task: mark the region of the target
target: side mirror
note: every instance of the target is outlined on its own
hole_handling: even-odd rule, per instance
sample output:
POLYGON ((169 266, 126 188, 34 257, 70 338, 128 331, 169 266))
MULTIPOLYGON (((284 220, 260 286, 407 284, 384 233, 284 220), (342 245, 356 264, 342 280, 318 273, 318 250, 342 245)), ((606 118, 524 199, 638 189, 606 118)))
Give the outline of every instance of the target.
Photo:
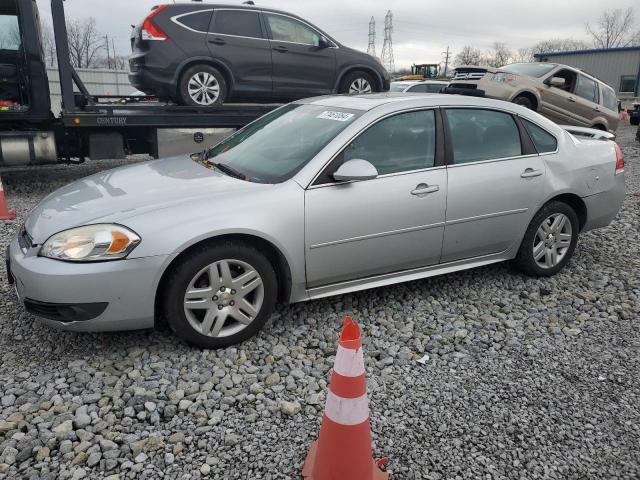
POLYGON ((327 38, 323 36, 320 36, 318 40, 318 48, 325 49, 325 48, 329 48, 331 45, 331 44, 327 38))
POLYGON ((378 175, 377 169, 368 161, 360 159, 352 159, 342 164, 333 175, 334 180, 340 182, 357 181, 375 179, 378 175))
POLYGON ((547 85, 559 88, 564 87, 566 83, 566 79, 559 77, 553 77, 551 78, 546 80, 545 83, 547 85))

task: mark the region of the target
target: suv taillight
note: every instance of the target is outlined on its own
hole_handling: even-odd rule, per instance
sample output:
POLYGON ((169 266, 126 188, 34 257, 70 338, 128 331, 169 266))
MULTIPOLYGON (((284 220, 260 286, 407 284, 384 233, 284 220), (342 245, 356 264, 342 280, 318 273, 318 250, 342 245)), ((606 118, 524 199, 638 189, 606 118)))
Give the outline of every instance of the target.
POLYGON ((622 150, 618 144, 617 143, 615 144, 616 158, 615 175, 619 175, 623 173, 625 168, 625 159, 624 154, 622 150))
POLYGON ((155 16, 156 16, 168 6, 166 5, 159 5, 147 16, 143 23, 141 31, 141 36, 142 40, 165 40, 169 37, 155 24, 153 20, 155 16))

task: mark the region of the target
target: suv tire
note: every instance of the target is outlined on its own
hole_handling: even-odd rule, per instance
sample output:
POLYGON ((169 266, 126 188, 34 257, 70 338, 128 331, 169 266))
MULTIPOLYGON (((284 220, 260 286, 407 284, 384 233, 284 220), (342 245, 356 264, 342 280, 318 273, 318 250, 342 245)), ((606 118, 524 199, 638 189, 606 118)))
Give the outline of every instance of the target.
POLYGON ((278 286, 276 274, 269 260, 253 246, 244 243, 219 242, 201 247, 185 255, 171 270, 164 281, 160 299, 163 315, 170 327, 177 336, 196 346, 207 349, 228 347, 253 337, 264 325, 270 317, 276 305, 278 286))
POLYGON ((378 90, 376 83, 371 75, 365 71, 357 70, 347 74, 341 81, 339 89, 339 93, 344 94, 360 94, 377 92, 378 90))
POLYGON ((577 214, 569 205, 559 201, 551 201, 542 207, 530 222, 514 262, 516 267, 530 276, 545 277, 554 275, 566 265, 572 256, 577 244, 580 226, 577 214), (554 228, 556 220, 559 224, 554 228))
POLYGON ((227 96, 228 89, 226 81, 220 71, 209 65, 203 64, 199 64, 190 67, 184 71, 181 77, 178 89, 180 103, 192 106, 213 106, 223 104, 227 96))
POLYGON ((527 98, 529 97, 522 95, 518 95, 513 101, 513 103, 535 111, 534 105, 530 98, 527 98))

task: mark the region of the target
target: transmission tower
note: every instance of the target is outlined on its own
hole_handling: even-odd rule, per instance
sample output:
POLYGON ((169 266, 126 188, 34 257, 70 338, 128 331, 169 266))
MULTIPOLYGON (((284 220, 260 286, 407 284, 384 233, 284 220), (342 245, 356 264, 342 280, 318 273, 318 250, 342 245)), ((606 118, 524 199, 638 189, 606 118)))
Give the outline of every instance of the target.
POLYGON ((376 41, 375 20, 372 15, 369 25, 368 45, 367 52, 370 56, 376 57, 375 45, 376 41))
POLYGON ((385 16, 384 42, 381 61, 384 67, 390 72, 394 72, 395 70, 392 38, 393 26, 393 14, 390 9, 385 16))

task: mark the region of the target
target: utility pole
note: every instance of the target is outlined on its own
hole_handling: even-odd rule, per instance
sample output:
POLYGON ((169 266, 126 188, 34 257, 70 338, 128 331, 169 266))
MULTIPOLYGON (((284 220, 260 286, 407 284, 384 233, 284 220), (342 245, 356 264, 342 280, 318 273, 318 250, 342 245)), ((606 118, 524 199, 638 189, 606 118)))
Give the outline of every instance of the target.
POLYGON ((105 35, 105 39, 107 55, 107 68, 110 69, 111 67, 109 47, 109 40, 108 35, 105 35))
POLYGON ((372 15, 369 25, 368 45, 367 52, 368 54, 376 58, 375 46, 376 40, 375 23, 375 19, 372 15))
POLYGON ((449 61, 450 57, 450 49, 448 45, 446 51, 447 52, 442 52, 443 55, 445 55, 445 60, 444 77, 447 77, 449 61))
POLYGON ((111 51, 113 55, 114 62, 114 69, 119 69, 118 61, 116 53, 115 45, 113 37, 111 39, 112 45, 112 49, 111 51))

